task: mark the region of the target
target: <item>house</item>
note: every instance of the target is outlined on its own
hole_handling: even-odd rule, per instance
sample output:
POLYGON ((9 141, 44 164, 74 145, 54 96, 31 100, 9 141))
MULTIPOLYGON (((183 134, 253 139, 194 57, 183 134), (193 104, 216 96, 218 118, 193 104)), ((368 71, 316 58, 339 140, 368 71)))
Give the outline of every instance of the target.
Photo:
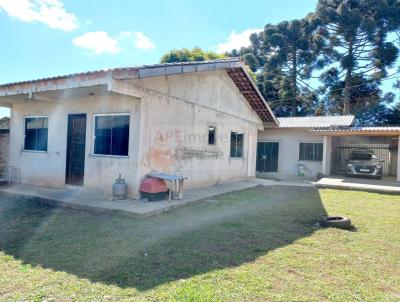
POLYGON ((229 181, 255 176, 257 131, 262 130, 265 124, 277 124, 277 120, 252 81, 242 62, 233 59, 207 62, 164 64, 103 70, 17 83, 0 85, 0 104, 11 108, 10 165, 18 168, 22 183, 54 187, 62 187, 66 185, 78 185, 90 189, 111 190, 112 184, 119 174, 127 180, 130 196, 137 197, 139 185, 147 173, 154 171, 177 173, 187 177, 186 187, 202 187, 229 181))
MULTIPOLYGON (((200 62, 163 64, 102 70, 23 82, 0 85, 0 106, 11 107, 9 163, 19 170, 20 180, 24 183, 54 187, 75 186, 106 191, 111 191, 112 184, 120 173, 128 185, 129 196, 137 197, 140 184, 148 172, 157 171, 174 173, 187 177, 186 188, 203 187, 256 176, 256 169, 260 173, 277 173, 283 175, 296 175, 299 163, 303 164, 307 175, 314 176, 318 171, 330 175, 332 162, 344 136, 370 139, 382 136, 398 149, 400 128, 363 129, 357 132, 352 125, 354 118, 350 116, 336 117, 276 118, 257 88, 242 62, 237 59, 200 62)), ((395 172, 399 181, 400 161, 396 161, 395 172)), ((392 167, 398 151, 389 154, 392 167)))

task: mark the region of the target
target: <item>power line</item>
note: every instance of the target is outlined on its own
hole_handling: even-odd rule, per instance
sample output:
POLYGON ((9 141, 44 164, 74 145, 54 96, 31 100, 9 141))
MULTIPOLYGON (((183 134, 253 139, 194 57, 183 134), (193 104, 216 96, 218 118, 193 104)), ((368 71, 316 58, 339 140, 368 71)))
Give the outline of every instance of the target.
MULTIPOLYGON (((347 87, 330 90, 330 92, 334 92, 344 90, 348 88, 354 88, 366 85, 371 83, 374 81, 371 81, 364 83, 347 87)), ((400 74, 400 71, 398 71, 388 76, 378 80, 379 81, 384 81, 394 79, 399 77, 394 75, 399 74, 400 74)), ((268 101, 272 103, 279 102, 287 100, 297 99, 299 97, 287 97, 289 98, 284 98, 276 100, 275 100, 268 101)), ((318 89, 312 88, 315 91, 319 90, 318 89)), ((310 86, 309 87, 311 88, 310 86)))

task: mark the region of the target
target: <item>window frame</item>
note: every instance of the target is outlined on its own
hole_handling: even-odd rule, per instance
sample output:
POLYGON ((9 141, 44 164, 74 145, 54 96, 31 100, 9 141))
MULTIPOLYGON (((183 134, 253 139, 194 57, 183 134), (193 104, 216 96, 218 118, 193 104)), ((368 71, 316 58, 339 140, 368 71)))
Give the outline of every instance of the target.
POLYGON ((49 125, 50 119, 48 115, 32 115, 28 116, 24 116, 23 123, 23 152, 36 153, 48 153, 49 137, 49 125), (33 118, 47 118, 47 140, 46 149, 45 151, 41 150, 26 149, 26 121, 27 119, 31 119, 33 118))
MULTIPOLYGON (((323 160, 323 142, 299 142, 298 156, 298 160, 300 161, 317 162, 322 162, 323 160), (301 145, 303 144, 308 144, 317 145, 321 145, 321 160, 317 159, 301 159, 301 145)), ((314 158, 318 158, 318 156, 314 156, 314 158)), ((315 152, 316 155, 319 155, 317 154, 319 153, 315 152)))
POLYGON ((214 125, 209 125, 208 128, 208 144, 209 146, 213 146, 217 145, 216 135, 217 133, 217 127, 214 125), (210 143, 210 128, 214 128, 214 142, 212 143, 210 143))
POLYGON ((233 159, 243 159, 244 157, 244 132, 234 131, 230 131, 230 142, 229 149, 230 158, 233 159), (237 156, 237 138, 236 141, 236 149, 235 156, 232 156, 232 151, 231 153, 232 147, 232 134, 235 133, 237 135, 241 135, 242 137, 241 154, 241 156, 237 156))
POLYGON ((93 114, 92 127, 92 137, 91 150, 91 154, 92 156, 101 157, 124 158, 129 158, 129 153, 130 149, 129 147, 131 131, 131 114, 128 112, 124 113, 99 113, 93 114), (95 133, 96 129, 96 117, 100 117, 103 116, 128 116, 129 118, 129 125, 128 146, 128 150, 127 155, 121 155, 103 154, 99 154, 95 153, 95 143, 96 137, 95 133))

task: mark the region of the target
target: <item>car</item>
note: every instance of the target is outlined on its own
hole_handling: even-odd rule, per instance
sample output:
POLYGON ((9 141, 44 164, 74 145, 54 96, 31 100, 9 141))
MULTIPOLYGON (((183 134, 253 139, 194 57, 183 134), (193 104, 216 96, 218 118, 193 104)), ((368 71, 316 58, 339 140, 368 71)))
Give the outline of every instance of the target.
POLYGON ((383 174, 383 168, 382 161, 379 161, 375 154, 372 150, 364 149, 356 149, 351 152, 347 164, 346 171, 346 175, 351 176, 366 176, 381 179, 383 174))

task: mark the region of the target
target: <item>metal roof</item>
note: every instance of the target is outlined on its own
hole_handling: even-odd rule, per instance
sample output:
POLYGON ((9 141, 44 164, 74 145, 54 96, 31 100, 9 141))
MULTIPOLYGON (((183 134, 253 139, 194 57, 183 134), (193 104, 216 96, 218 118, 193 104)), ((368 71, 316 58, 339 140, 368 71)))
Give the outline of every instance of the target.
MULTIPOLYGON (((142 65, 112 68, 101 69, 92 71, 88 71, 63 75, 54 76, 24 81, 6 83, 4 84, 0 84, 0 88, 16 85, 48 81, 61 79, 65 78, 80 77, 84 78, 87 76, 97 74, 102 74, 110 72, 116 72, 118 75, 118 72, 131 71, 149 70, 152 69, 159 68, 182 67, 194 65, 199 66, 203 66, 211 64, 241 63, 239 58, 232 58, 230 59, 210 60, 206 61, 192 62, 182 62, 166 63, 158 64, 142 65)), ((138 73, 136 78, 147 77, 149 75, 144 74, 138 73)), ((198 71, 197 69, 192 71, 198 71)))
POLYGON ((388 135, 400 135, 400 126, 380 126, 378 127, 355 127, 340 129, 318 129, 310 130, 310 132, 335 136, 356 135, 369 135, 373 136, 388 135))
POLYGON ((0 96, 4 96, 26 94, 33 92, 41 92, 51 90, 58 90, 88 86, 101 85, 107 85, 110 78, 116 80, 127 80, 178 74, 194 72, 209 71, 220 69, 226 69, 228 74, 252 108, 258 115, 264 123, 271 123, 276 126, 278 122, 275 116, 259 91, 251 77, 247 72, 242 61, 238 58, 214 60, 195 62, 181 62, 128 67, 120 68, 106 69, 88 72, 78 73, 46 78, 20 82, 10 83, 0 85, 0 96))
POLYGON ((354 122, 354 115, 345 115, 343 116, 327 116, 305 117, 286 117, 278 118, 279 127, 270 126, 266 128, 313 128, 311 129, 320 128, 345 127, 351 126, 354 122))

